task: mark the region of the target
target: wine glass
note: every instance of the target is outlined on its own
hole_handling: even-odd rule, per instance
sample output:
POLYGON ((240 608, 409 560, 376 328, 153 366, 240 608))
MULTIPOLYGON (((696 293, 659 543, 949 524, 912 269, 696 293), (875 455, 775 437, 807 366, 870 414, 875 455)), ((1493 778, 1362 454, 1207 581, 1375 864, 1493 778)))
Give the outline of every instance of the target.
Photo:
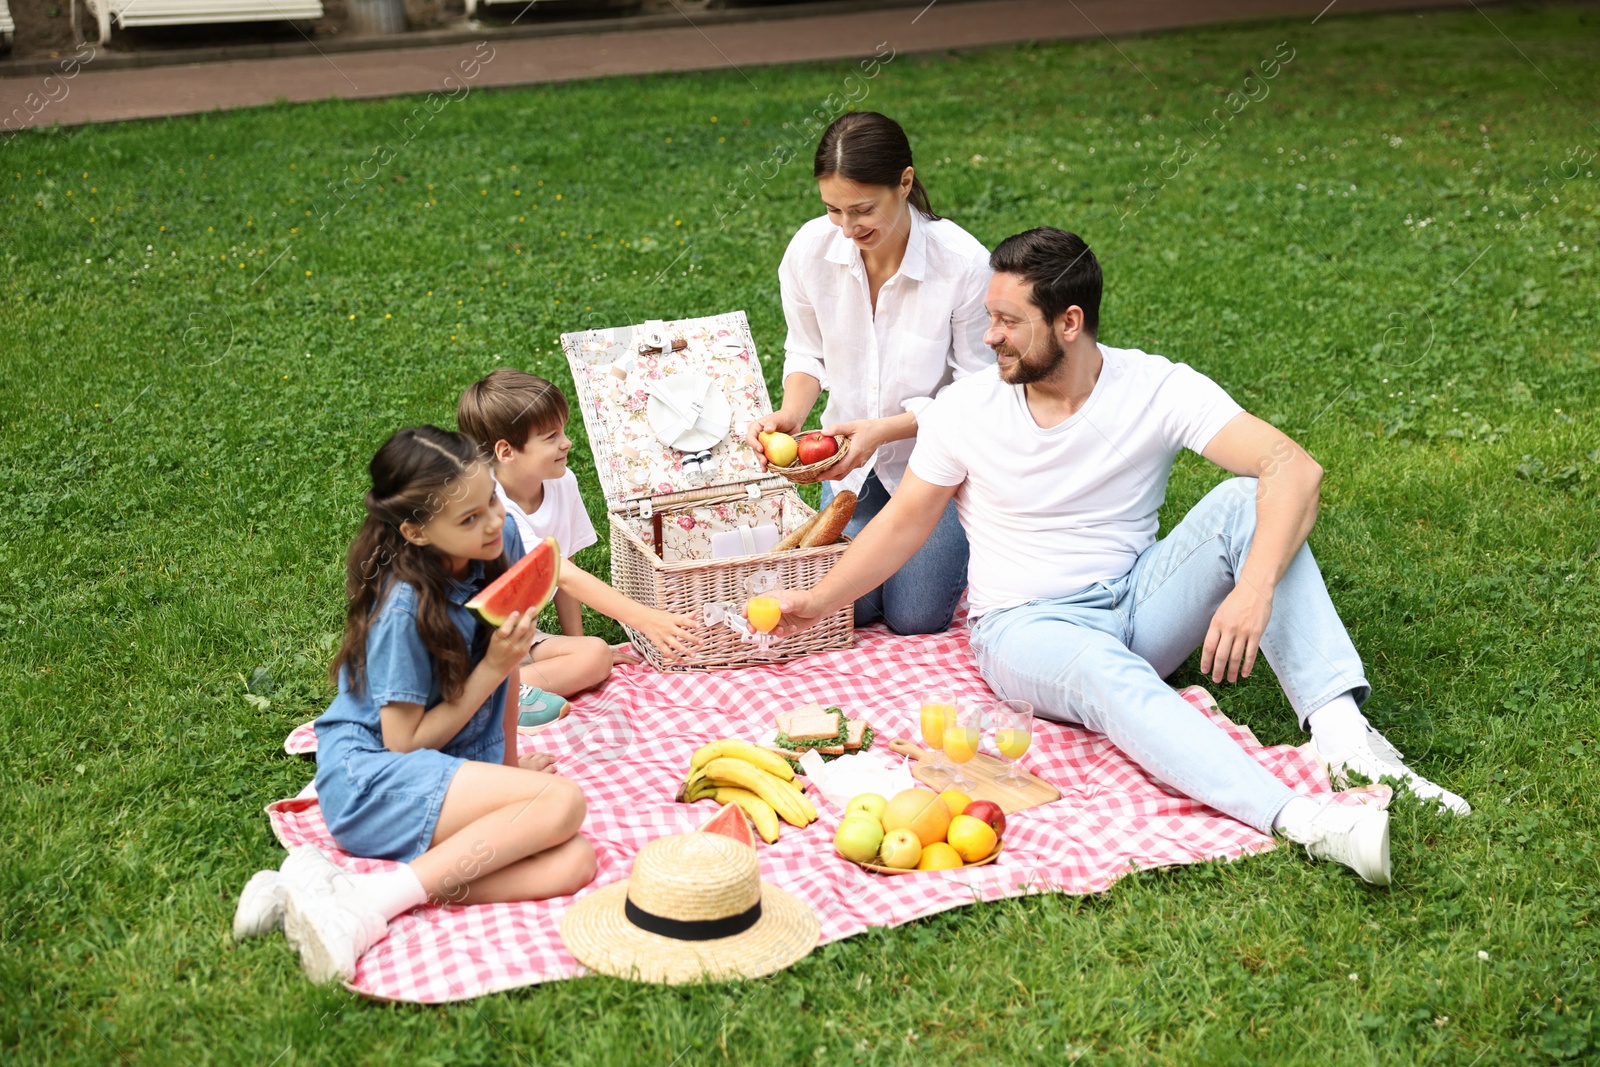
POLYGON ((969 795, 975 787, 962 771, 962 766, 974 758, 978 751, 984 719, 984 710, 981 704, 971 701, 957 706, 953 714, 946 717, 943 741, 944 756, 955 763, 955 777, 948 787, 969 795))
POLYGON ((996 778, 996 783, 1014 786, 1025 785, 1029 777, 1018 767, 1017 762, 1030 748, 1034 714, 1032 704, 1021 700, 1003 700, 994 704, 991 709, 996 750, 1007 763, 1005 771, 996 778))
POLYGON ((938 688, 924 693, 920 699, 920 721, 921 735, 925 746, 937 754, 933 760, 924 762, 921 768, 924 781, 932 785, 947 782, 957 774, 943 754, 945 726, 947 719, 953 717, 957 707, 953 691, 938 688))

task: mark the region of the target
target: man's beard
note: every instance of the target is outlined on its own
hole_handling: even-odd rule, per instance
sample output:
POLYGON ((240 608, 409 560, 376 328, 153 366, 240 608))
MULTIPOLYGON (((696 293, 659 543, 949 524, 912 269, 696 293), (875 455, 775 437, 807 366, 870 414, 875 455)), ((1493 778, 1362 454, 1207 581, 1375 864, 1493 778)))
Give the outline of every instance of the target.
POLYGON ((1054 373, 1066 359, 1066 352, 1052 332, 1046 335, 1047 347, 1043 353, 1030 362, 1030 357, 1024 355, 1008 366, 1002 365, 999 372, 1001 379, 1008 384, 1028 385, 1041 381, 1054 373))

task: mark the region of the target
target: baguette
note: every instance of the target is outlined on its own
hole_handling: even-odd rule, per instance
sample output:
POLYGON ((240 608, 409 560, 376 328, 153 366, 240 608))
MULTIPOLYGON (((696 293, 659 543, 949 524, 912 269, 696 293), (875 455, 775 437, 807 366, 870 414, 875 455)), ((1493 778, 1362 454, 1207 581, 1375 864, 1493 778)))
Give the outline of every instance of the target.
POLYGON ((817 517, 816 523, 801 539, 799 547, 803 549, 831 545, 839 539, 852 516, 857 502, 857 496, 853 491, 845 490, 838 493, 824 510, 817 517))
POLYGON ((772 552, 789 550, 800 546, 802 540, 818 523, 821 517, 821 512, 815 514, 805 522, 786 535, 773 547, 772 552))

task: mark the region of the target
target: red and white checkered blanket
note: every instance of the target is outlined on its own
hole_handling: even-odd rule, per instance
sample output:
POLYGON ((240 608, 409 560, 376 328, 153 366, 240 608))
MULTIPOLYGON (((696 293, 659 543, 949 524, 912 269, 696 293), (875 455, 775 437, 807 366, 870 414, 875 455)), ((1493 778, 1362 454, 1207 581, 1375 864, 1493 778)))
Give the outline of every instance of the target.
MULTIPOLYGON (((873 723, 882 739, 917 736, 916 695, 934 683, 953 688, 959 698, 994 699, 977 670, 962 626, 944 634, 904 639, 874 626, 859 632, 857 647, 776 665, 699 674, 663 674, 644 666, 619 668, 602 688, 573 702, 572 714, 521 746, 557 754, 556 770, 580 783, 589 801, 584 832, 598 855, 598 875, 589 890, 628 877, 636 850, 655 837, 694 829, 714 812, 714 804, 683 805, 673 800, 694 747, 730 735, 755 740, 770 728, 773 714, 813 700, 840 705, 873 723)), ((821 818, 803 831, 784 826, 780 842, 759 846, 763 878, 797 895, 818 912, 824 943, 980 901, 1039 892, 1094 893, 1133 870, 1239 856, 1272 849, 1273 838, 1157 785, 1099 735, 1040 720, 1024 766, 1061 789, 1062 800, 1009 816, 1001 859, 979 868, 895 876, 874 875, 834 855, 831 843, 841 813, 818 801, 821 818)), ((373 998, 430 1003, 460 1000, 584 973, 559 940, 559 921, 574 897, 532 903, 420 908, 394 921, 391 936, 364 955, 350 989, 373 998)), ((1222 723, 1254 758, 1299 793, 1323 793, 1332 788, 1320 764, 1302 748, 1260 746, 1248 729, 1229 723, 1203 688, 1193 687, 1182 694, 1222 723)), ((354 872, 383 868, 386 862, 354 859, 336 849, 310 793, 267 807, 273 830, 285 847, 314 843, 354 872)), ((289 735, 288 752, 314 751, 315 734, 307 723, 289 735)))

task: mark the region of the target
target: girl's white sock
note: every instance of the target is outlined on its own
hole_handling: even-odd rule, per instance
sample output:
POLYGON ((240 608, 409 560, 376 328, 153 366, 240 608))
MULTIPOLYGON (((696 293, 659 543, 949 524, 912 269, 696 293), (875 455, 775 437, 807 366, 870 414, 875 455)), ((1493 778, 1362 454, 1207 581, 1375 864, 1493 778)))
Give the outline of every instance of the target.
POLYGON ((1320 804, 1305 797, 1297 796, 1292 799, 1280 810, 1273 823, 1273 830, 1296 842, 1303 843, 1310 838, 1309 826, 1320 810, 1320 804))
POLYGON ((378 912, 388 921, 426 902, 427 895, 420 881, 408 864, 402 864, 397 869, 363 874, 348 875, 348 891, 366 907, 378 912))
POLYGON ((1321 756, 1331 759, 1350 753, 1365 741, 1369 725, 1352 696, 1347 692, 1331 700, 1309 716, 1306 722, 1314 742, 1321 756))

